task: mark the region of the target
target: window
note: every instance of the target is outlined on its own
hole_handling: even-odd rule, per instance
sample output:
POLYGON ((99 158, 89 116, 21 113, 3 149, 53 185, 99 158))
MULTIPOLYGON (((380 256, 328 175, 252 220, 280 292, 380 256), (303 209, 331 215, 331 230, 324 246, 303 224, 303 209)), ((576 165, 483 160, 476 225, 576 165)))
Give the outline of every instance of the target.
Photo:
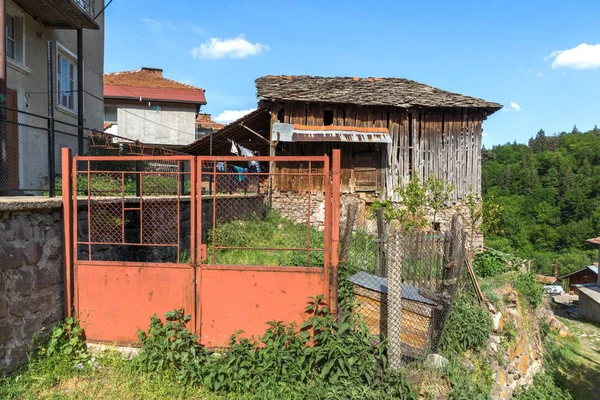
POLYGON ((117 110, 116 106, 110 105, 105 105, 104 110, 104 121, 107 122, 112 122, 116 123, 117 121, 117 110))
POLYGON ((24 63, 23 50, 23 18, 7 13, 5 22, 6 24, 6 29, 5 33, 6 37, 6 53, 7 57, 22 64, 24 63))
POLYGON ((75 71, 76 71, 75 64, 71 59, 67 58, 64 54, 58 53, 57 58, 57 84, 56 88, 57 94, 57 103, 66 108, 74 111, 76 108, 76 89, 75 84, 76 80, 75 71))
POLYGON ((334 116, 333 114, 333 110, 324 110, 324 116, 323 121, 325 126, 333 125, 334 116))

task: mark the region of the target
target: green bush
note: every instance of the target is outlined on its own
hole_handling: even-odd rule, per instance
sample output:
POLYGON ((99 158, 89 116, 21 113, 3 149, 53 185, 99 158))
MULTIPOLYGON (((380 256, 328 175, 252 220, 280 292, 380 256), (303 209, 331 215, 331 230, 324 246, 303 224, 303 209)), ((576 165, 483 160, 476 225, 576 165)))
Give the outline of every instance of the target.
POLYGON ((454 303, 446 327, 442 340, 442 349, 447 353, 461 353, 470 350, 478 351, 484 346, 488 339, 492 326, 492 320, 487 310, 480 306, 463 297, 459 296, 454 303))
POLYGON ((516 391, 513 398, 516 400, 540 400, 544 399, 561 400, 574 400, 570 393, 557 386, 552 376, 545 373, 541 373, 535 376, 533 385, 521 388, 516 391))
POLYGON ((513 280, 513 285, 519 294, 524 297, 533 308, 537 308, 542 303, 543 299, 543 289, 537 281, 536 275, 532 273, 518 274, 513 280))
POLYGON ((85 336, 84 331, 75 317, 67 317, 64 321, 53 327, 46 343, 39 344, 36 354, 38 358, 44 358, 63 357, 76 363, 88 360, 89 356, 85 342, 85 336))
POLYGON ((491 277, 499 275, 506 272, 506 260, 499 252, 495 251, 484 251, 476 255, 473 264, 475 273, 480 277, 491 277))
POLYGON ((139 334, 142 349, 136 363, 151 371, 173 371, 181 382, 199 384, 218 393, 244 394, 265 398, 379 399, 383 398, 412 399, 416 397, 402 376, 386 373, 386 344, 373 337, 358 314, 346 313, 336 321, 322 301, 322 296, 317 296, 307 305, 308 320, 300 327, 278 321, 271 321, 264 335, 257 340, 244 338, 239 331, 230 337, 230 350, 212 353, 199 347, 196 336, 189 333, 184 324, 190 319, 180 310, 168 313, 165 325, 154 315, 148 333, 143 332, 139 334))

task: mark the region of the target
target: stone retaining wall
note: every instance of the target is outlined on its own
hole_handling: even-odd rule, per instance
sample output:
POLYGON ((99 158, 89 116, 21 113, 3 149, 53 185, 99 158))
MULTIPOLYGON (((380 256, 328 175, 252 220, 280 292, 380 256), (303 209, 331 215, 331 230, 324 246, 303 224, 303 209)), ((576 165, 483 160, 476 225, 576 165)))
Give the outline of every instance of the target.
POLYGON ((47 199, 17 200, 12 201, 5 199, 0 200, 0 211, 2 215, 0 224, 0 375, 11 372, 25 363, 34 335, 43 327, 51 326, 63 318, 64 299, 63 294, 63 230, 61 204, 60 200, 47 199))

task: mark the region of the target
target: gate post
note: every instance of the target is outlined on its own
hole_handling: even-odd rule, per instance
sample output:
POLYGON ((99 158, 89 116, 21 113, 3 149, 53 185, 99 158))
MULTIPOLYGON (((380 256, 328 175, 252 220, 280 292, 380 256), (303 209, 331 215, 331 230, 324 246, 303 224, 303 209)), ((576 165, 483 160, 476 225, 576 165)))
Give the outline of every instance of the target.
POLYGON ((338 288, 338 274, 339 254, 340 214, 340 177, 341 173, 340 168, 340 149, 334 149, 332 153, 332 189, 331 193, 332 197, 332 212, 331 225, 332 229, 331 256, 331 276, 332 274, 331 285, 330 308, 333 316, 337 316, 338 288))
POLYGON ((65 278, 64 283, 64 313, 65 317, 72 316, 73 306, 73 238, 73 209, 72 186, 72 154, 70 148, 63 148, 61 156, 62 160, 62 191, 63 213, 64 245, 64 263, 65 269, 64 274, 65 278))

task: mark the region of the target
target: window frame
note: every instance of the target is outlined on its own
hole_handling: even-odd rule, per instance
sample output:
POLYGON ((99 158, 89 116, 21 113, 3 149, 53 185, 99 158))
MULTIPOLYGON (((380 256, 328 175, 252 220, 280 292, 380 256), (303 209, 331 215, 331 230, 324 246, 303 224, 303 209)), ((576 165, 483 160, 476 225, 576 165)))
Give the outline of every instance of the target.
POLYGON ((56 42, 56 61, 55 84, 55 102, 57 107, 69 113, 76 113, 78 109, 77 98, 77 85, 78 81, 77 72, 77 56, 58 42, 56 42), (62 86, 61 84, 63 76, 69 81, 71 86, 68 90, 67 104, 63 104, 62 99, 62 86), (62 73, 61 62, 64 60, 69 65, 71 66, 71 77, 62 73), (72 107, 68 106, 69 98, 71 99, 72 107))
POLYGON ((13 22, 13 37, 9 37, 13 44, 13 57, 9 56, 8 52, 7 43, 5 43, 5 49, 7 61, 17 64, 19 66, 26 66, 25 49, 25 18, 22 12, 10 4, 6 4, 5 18, 6 30, 5 28, 6 41, 9 41, 8 31, 8 18, 12 18, 13 22))

